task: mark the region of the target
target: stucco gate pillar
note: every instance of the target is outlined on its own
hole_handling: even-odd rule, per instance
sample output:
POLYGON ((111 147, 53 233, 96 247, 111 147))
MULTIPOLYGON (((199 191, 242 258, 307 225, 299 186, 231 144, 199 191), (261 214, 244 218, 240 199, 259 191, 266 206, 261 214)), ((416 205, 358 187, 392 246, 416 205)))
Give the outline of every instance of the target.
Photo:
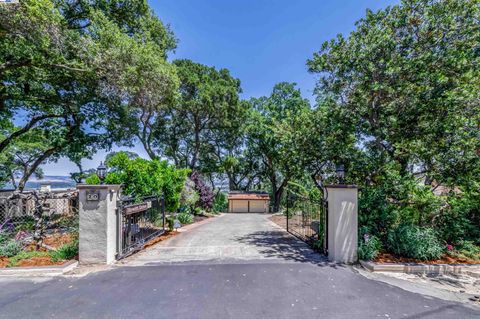
POLYGON ((328 203, 328 229, 327 233, 328 249, 328 260, 343 263, 353 263, 357 261, 358 237, 358 190, 357 186, 351 185, 331 185, 325 187, 325 193, 328 203))
POLYGON ((117 238, 118 234, 116 209, 121 187, 120 185, 81 185, 76 186, 79 192, 79 263, 84 264, 109 264, 114 262, 117 249, 117 238))

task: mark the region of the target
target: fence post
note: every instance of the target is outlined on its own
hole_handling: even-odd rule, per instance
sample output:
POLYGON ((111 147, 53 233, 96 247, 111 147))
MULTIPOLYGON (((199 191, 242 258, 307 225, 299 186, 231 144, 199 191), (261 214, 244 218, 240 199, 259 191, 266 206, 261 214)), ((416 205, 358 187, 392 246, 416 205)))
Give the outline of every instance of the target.
POLYGON ((166 217, 165 212, 165 196, 166 195, 162 194, 161 199, 161 208, 162 218, 163 222, 162 223, 164 232, 165 230, 166 217))
POLYGON ((287 189, 286 204, 286 227, 288 233, 289 230, 289 205, 290 195, 287 189))
POLYGON ((108 264, 114 262, 117 251, 118 238, 119 234, 116 210, 117 206, 117 199, 119 198, 121 185, 87 185, 81 184, 77 186, 79 194, 79 262, 82 264, 108 264))
POLYGON ((351 185, 331 185, 325 187, 328 194, 327 205, 327 234, 328 256, 329 260, 344 263, 353 263, 357 261, 358 237, 358 190, 357 186, 351 185))

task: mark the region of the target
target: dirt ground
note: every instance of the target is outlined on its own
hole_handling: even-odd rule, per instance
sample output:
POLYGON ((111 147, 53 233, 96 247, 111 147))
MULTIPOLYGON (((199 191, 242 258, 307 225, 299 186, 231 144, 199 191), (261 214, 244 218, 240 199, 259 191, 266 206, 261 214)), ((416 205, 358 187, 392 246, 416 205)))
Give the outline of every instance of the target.
POLYGON ((277 215, 272 215, 270 218, 270 220, 279 226, 285 229, 286 229, 286 219, 284 215, 280 215, 281 214, 277 215))

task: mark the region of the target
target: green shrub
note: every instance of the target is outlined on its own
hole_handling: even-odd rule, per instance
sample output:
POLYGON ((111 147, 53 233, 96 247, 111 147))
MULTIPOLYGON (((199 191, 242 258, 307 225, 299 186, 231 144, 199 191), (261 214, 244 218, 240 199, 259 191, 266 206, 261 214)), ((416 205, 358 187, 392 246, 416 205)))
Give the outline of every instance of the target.
POLYGON ((459 246, 461 241, 465 240, 474 242, 480 246, 480 192, 476 191, 474 186, 473 189, 466 188, 462 188, 461 193, 451 192, 445 197, 446 203, 442 212, 435 221, 435 225, 438 229, 442 239, 447 242, 459 246))
POLYGON ((182 225, 189 224, 193 222, 193 216, 190 214, 186 212, 185 212, 177 215, 177 219, 179 220, 182 225))
POLYGON ((220 192, 215 196, 213 204, 213 211, 217 213, 226 212, 226 211, 228 207, 228 203, 226 194, 222 192, 220 192))
POLYGON ((180 202, 183 207, 188 210, 193 210, 199 201, 200 197, 198 192, 195 189, 195 185, 193 181, 187 178, 183 190, 181 191, 180 202))
POLYGON ((370 235, 365 234, 361 240, 360 239, 358 250, 358 258, 361 260, 371 260, 375 259, 382 248, 382 246, 381 242, 376 236, 370 235))
POLYGON ((0 246, 0 256, 11 257, 15 256, 17 254, 21 251, 22 247, 22 245, 18 242, 14 240, 10 240, 3 242, 0 246))
POLYGON ((174 230, 174 226, 175 220, 173 217, 167 217, 166 220, 169 231, 173 231, 174 230))
POLYGON ((33 217, 27 216, 25 218, 24 216, 22 223, 21 223, 15 227, 15 231, 33 231, 35 228, 35 219, 34 221, 33 217))
POLYGON ((62 260, 69 260, 75 258, 78 254, 78 241, 76 240, 70 243, 63 245, 55 251, 50 252, 51 257, 54 262, 62 260))
MULTIPOLYGON (((180 198, 189 170, 187 169, 179 169, 165 161, 157 160, 148 160, 140 158, 131 158, 127 152, 119 152, 107 158, 107 165, 109 169, 105 179, 105 184, 123 184, 123 194, 132 195, 138 197, 156 195, 165 195, 165 204, 166 210, 172 212, 177 210, 180 204, 180 198)), ((89 184, 97 184, 100 182, 94 173, 85 180, 89 184)))
POLYGON ((437 237, 435 231, 431 228, 414 226, 412 225, 402 225, 389 232, 388 237, 388 247, 391 252, 397 255, 405 257, 414 258, 422 260, 434 260, 440 258, 444 252, 444 247, 437 237))
POLYGON ((475 260, 480 260, 480 247, 476 245, 471 241, 460 241, 455 248, 454 252, 451 254, 460 257, 466 257, 475 260))
POLYGON ((9 233, 4 231, 0 231, 0 245, 4 244, 5 243, 12 237, 9 233))
POLYGON ((319 239, 321 240, 316 240, 313 244, 312 246, 315 251, 322 253, 325 251, 323 251, 324 247, 323 246, 324 242, 323 244, 323 239, 319 239))

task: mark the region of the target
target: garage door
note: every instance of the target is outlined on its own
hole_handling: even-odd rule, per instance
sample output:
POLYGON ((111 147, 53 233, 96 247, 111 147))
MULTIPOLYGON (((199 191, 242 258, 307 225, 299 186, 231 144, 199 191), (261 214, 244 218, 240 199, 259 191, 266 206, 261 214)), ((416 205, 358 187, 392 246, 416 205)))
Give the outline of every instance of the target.
POLYGON ((255 213, 264 213, 265 211, 265 201, 261 200, 254 200, 250 201, 250 212, 255 213))
POLYGON ((233 201, 232 202, 232 212, 237 213, 244 213, 248 212, 248 200, 235 200, 233 201))

